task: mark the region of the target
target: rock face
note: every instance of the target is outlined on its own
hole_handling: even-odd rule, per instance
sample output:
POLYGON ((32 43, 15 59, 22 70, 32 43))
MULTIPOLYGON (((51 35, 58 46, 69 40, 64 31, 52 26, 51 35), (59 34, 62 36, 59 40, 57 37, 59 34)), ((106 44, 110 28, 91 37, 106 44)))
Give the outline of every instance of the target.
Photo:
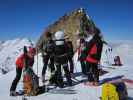
MULTIPOLYGON (((93 22, 90 18, 86 13, 84 9, 83 8, 77 9, 67 14, 66 14, 60 18, 58 18, 60 19, 51 25, 49 25, 42 35, 40 37, 37 43, 37 48, 42 42, 43 41, 47 41, 46 36, 45 38, 45 33, 47 32, 51 32, 54 37, 54 33, 59 30, 63 30, 65 32, 65 36, 70 37, 68 38, 72 41, 74 48, 75 51, 76 47, 76 42, 78 38, 77 35, 77 34, 81 33, 79 34, 85 35, 86 33, 85 31, 87 26, 87 30, 90 30, 95 28, 95 26, 93 22)), ((95 33, 93 32, 91 31, 91 33, 95 33)))

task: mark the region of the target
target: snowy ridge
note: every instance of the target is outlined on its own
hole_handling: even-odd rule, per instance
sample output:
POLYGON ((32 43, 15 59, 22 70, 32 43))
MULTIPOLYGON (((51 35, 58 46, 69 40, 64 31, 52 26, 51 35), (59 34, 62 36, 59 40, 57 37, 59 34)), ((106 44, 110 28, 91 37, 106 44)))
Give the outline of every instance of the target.
POLYGON ((14 68, 15 68, 15 60, 18 55, 23 52, 23 47, 24 45, 28 46, 32 45, 31 41, 27 39, 15 39, 13 40, 7 40, 9 41, 0 42, 0 56, 1 54, 0 59, 0 73, 4 74, 8 72, 14 68))

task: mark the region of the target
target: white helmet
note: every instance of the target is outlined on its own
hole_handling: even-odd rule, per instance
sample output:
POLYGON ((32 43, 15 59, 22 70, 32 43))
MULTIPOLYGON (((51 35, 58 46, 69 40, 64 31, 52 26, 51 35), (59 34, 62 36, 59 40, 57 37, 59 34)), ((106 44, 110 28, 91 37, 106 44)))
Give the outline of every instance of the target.
POLYGON ((65 39, 64 36, 64 32, 62 31, 57 31, 55 34, 55 39, 58 40, 60 40, 55 42, 57 46, 58 45, 63 45, 64 43, 63 39, 65 39))
POLYGON ((64 39, 64 32, 62 31, 57 31, 55 34, 55 39, 57 40, 64 39))

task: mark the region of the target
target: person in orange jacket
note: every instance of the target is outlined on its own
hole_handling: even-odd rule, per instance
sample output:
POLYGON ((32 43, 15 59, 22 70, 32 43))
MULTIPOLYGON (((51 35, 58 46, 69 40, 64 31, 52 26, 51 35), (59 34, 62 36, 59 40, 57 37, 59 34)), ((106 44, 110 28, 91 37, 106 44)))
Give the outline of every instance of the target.
POLYGON ((21 54, 16 60, 16 76, 12 83, 10 90, 10 96, 16 96, 17 94, 16 90, 15 92, 18 83, 21 77, 22 71, 25 66, 25 60, 26 58, 27 62, 27 65, 26 66, 31 67, 32 67, 34 63, 34 59, 35 53, 36 52, 35 48, 29 47, 28 48, 28 52, 27 52, 25 56, 25 54, 21 54))
POLYGON ((97 28, 96 33, 93 37, 89 42, 87 45, 87 52, 88 54, 86 58, 86 65, 88 69, 88 80, 90 85, 94 85, 97 86, 99 81, 99 72, 98 65, 100 61, 101 57, 101 55, 103 44, 102 40, 100 36, 100 32, 97 28))

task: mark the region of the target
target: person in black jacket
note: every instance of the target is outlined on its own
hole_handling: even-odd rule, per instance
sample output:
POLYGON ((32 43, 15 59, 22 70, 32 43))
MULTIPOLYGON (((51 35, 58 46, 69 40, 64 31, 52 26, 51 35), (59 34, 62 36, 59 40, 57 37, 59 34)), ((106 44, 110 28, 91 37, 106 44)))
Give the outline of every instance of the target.
POLYGON ((49 67, 51 70, 51 74, 54 73, 55 69, 54 64, 54 45, 55 45, 53 40, 52 39, 52 34, 49 32, 48 31, 45 35, 47 38, 47 42, 41 45, 44 46, 41 48, 43 48, 42 52, 43 62, 44 66, 43 64, 42 75, 42 80, 43 84, 45 81, 45 77, 46 71, 48 64, 48 63, 50 59, 49 67))
POLYGON ((62 67, 63 67, 67 81, 67 85, 71 86, 72 84, 72 82, 70 72, 68 66, 68 57, 67 59, 68 53, 68 48, 65 41, 64 36, 64 32, 60 31, 57 31, 55 34, 55 40, 56 38, 55 43, 55 52, 54 50, 55 56, 54 55, 55 60, 54 58, 56 67, 55 75, 57 78, 56 83, 61 89, 64 85, 62 74, 62 69, 61 71, 62 67))
POLYGON ((73 74, 74 70, 74 68, 73 59, 72 59, 74 54, 72 42, 70 41, 68 36, 66 36, 65 39, 66 43, 68 47, 68 59, 70 66, 69 70, 70 68, 70 73, 73 74))

